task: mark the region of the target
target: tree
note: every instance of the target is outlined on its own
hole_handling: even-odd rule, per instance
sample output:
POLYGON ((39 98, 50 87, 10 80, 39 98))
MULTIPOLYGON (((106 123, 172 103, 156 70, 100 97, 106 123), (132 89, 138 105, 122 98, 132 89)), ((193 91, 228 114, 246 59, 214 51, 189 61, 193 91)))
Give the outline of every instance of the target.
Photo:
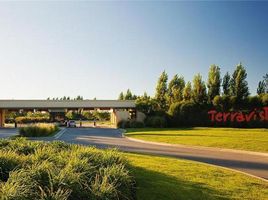
POLYGON ((167 99, 170 106, 173 103, 178 102, 183 100, 183 90, 185 86, 185 82, 183 77, 178 77, 177 73, 170 82, 168 86, 167 99))
POLYGON ((263 77, 264 80, 260 81, 258 84, 257 93, 258 95, 268 93, 268 74, 267 74, 264 76, 263 77))
POLYGON ((133 97, 131 92, 130 89, 128 89, 124 98, 124 100, 132 100, 133 97))
POLYGON ((208 101, 211 103, 215 96, 219 95, 220 93, 221 80, 220 75, 220 69, 219 67, 215 65, 211 65, 210 70, 209 68, 208 81, 207 85, 208 89, 208 101))
POLYGON ((193 83, 193 88, 192 95, 194 102, 199 104, 203 104, 207 102, 207 98, 206 87, 205 83, 202 79, 202 76, 199 74, 198 74, 194 76, 193 83))
POLYGON ((249 93, 248 82, 246 81, 247 75, 245 68, 243 67, 241 63, 239 63, 236 67, 235 71, 233 73, 232 78, 230 83, 231 85, 231 95, 236 96, 238 101, 244 99, 249 96, 249 93))
POLYGON ((265 88, 265 93, 268 93, 268 75, 266 72, 266 75, 262 78, 264 78, 265 88))
POLYGON ((222 84, 223 90, 223 94, 229 96, 231 92, 230 89, 230 80, 231 78, 228 72, 224 75, 222 84))
POLYGON ((147 115, 151 115, 156 109, 157 105, 156 106, 156 101, 149 96, 148 96, 146 92, 141 96, 137 97, 136 102, 135 101, 137 110, 141 111, 142 112, 147 115))
POLYGON ((122 91, 119 95, 118 100, 124 100, 124 95, 122 91))
POLYGON ((186 101, 190 101, 192 98, 192 89, 191 82, 187 82, 187 83, 184 88, 183 91, 183 100, 186 101))
POLYGON ((265 84, 264 79, 263 81, 259 81, 258 85, 257 92, 258 95, 266 93, 265 92, 265 84))
POLYGON ((166 98, 167 94, 167 86, 168 76, 166 72, 164 70, 160 76, 157 83, 155 98, 158 104, 159 108, 161 111, 165 111, 167 108, 167 102, 166 98))

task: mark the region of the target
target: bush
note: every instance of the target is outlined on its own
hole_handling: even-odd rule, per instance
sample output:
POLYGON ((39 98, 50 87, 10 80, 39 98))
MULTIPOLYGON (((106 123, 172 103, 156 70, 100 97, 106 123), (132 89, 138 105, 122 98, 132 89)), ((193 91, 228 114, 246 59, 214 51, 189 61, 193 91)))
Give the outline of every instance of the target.
POLYGON ((16 122, 21 124, 21 123, 25 124, 30 123, 42 123, 49 122, 49 117, 16 117, 15 120, 16 122))
POLYGON ((144 127, 144 123, 139 121, 133 120, 131 120, 130 123, 130 128, 143 128, 144 127))
POLYGON ((122 129, 126 128, 129 128, 130 126, 130 122, 127 120, 122 120, 118 122, 117 125, 118 128, 124 128, 122 129))
POLYGON ((145 121, 145 125, 148 127, 158 128, 162 128, 167 126, 167 121, 165 117, 161 116, 150 116, 152 117, 147 117, 145 121))
POLYGON ((86 199, 99 200, 103 199, 116 200, 133 200, 134 188, 134 181, 127 167, 127 162, 123 156, 116 150, 101 150, 91 147, 87 147, 76 145, 72 145, 60 142, 44 143, 46 142, 34 142, 28 141, 23 138, 13 140, 0 140, 5 147, 0 147, 0 164, 3 163, 5 167, 1 166, 5 175, 1 180, 0 189, 0 195, 1 199, 18 199, 22 200, 35 199, 44 199, 67 200, 86 199), (22 154, 18 154, 17 148, 22 146, 35 149, 26 155, 22 154))
POLYGON ((26 127, 22 127, 19 129, 19 133, 21 136, 28 137, 43 137, 48 136, 58 131, 59 130, 58 126, 57 126, 53 124, 35 124, 26 127))

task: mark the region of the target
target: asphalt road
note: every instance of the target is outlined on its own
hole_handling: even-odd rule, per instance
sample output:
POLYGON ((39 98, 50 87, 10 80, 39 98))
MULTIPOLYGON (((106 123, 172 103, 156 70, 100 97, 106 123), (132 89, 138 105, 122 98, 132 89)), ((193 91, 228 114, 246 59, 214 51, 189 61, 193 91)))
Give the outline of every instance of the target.
POLYGON ((208 148, 184 147, 166 146, 154 144, 148 144, 129 140, 129 139, 122 137, 122 133, 118 129, 81 128, 69 128, 62 136, 57 139, 70 143, 73 143, 87 145, 93 145, 99 148, 104 148, 115 147, 121 150, 129 152, 149 153, 150 154, 164 155, 191 160, 197 161, 220 166, 229 168, 237 170, 256 176, 263 178, 268 180, 268 155, 257 155, 249 154, 241 152, 228 152, 218 149, 208 148))
MULTIPOLYGON (((191 160, 197 161, 220 166, 229 168, 244 172, 268 180, 268 155, 259 155, 249 154, 241 152, 228 152, 223 150, 217 149, 200 147, 174 146, 166 146, 154 144, 149 144, 133 141, 126 138, 122 137, 122 133, 118 129, 100 128, 69 128, 56 140, 66 141, 64 142, 86 145, 93 145, 99 148, 108 148, 115 147, 123 151, 132 152, 144 153, 169 156, 191 160)), ((0 138, 6 138, 13 135, 17 134, 17 129, 0 129, 0 138)), ((56 138, 47 138, 45 140, 53 140, 56 138)))

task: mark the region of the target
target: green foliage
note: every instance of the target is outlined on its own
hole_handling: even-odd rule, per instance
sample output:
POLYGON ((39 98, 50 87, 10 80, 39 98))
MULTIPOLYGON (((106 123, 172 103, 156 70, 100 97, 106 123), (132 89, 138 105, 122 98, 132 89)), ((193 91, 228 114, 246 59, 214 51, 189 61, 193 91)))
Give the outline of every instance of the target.
POLYGON ((157 83, 156 90, 155 98, 158 104, 158 109, 161 111, 166 111, 167 107, 167 98, 166 100, 167 94, 167 86, 168 76, 166 72, 164 70, 160 76, 157 83))
POLYGON ((258 95, 266 93, 265 92, 265 84, 264 79, 263 81, 259 81, 258 85, 257 92, 258 95))
POLYGON ((8 200, 48 199, 61 200, 91 199, 94 200, 129 200, 134 199, 133 195, 134 191, 134 182, 127 167, 127 163, 120 153, 115 150, 99 150, 95 148, 88 147, 84 147, 77 145, 71 145, 60 142, 45 143, 43 142, 32 142, 21 139, 16 140, 0 140, 0 163, 1 173, 0 193, 1 199, 8 200), (18 148, 22 146, 35 149, 29 154, 18 154, 18 148))
POLYGON ((19 129, 19 133, 21 136, 28 137, 43 137, 48 136, 58 131, 60 129, 54 124, 45 124, 39 123, 41 124, 37 124, 26 126, 27 127, 22 127, 19 129))
POLYGON ((143 96, 139 96, 136 100, 135 105, 136 103, 136 109, 141 112, 147 115, 151 115, 155 113, 153 112, 157 110, 157 104, 156 100, 147 95, 147 93, 143 93, 145 94, 143 96))
POLYGON ((20 117, 16 117, 15 120, 17 123, 21 123, 25 124, 30 123, 43 123, 51 121, 49 119, 49 117, 28 117, 18 116, 20 117))
POLYGON ((183 90, 185 86, 185 82, 183 77, 178 77, 177 73, 169 83, 168 87, 167 96, 168 104, 171 105, 171 104, 176 102, 184 100, 183 99, 183 90))
POLYGON ((122 91, 119 95, 118 100, 124 100, 124 95, 122 91))
POLYGON ((145 123, 146 127, 161 128, 163 128, 167 126, 167 121, 164 116, 149 116, 151 117, 147 117, 145 121, 145 123))
POLYGON ((192 89, 191 82, 187 82, 187 83, 184 89, 183 90, 183 100, 186 101, 190 101, 192 98, 192 89))
POLYGON ((265 94, 261 96, 261 99, 263 106, 268 106, 268 94, 265 94))
POLYGON ((234 96, 236 96, 238 101, 239 101, 245 98, 249 95, 249 91, 248 84, 246 80, 247 76, 246 70, 242 65, 241 63, 237 65, 235 70, 233 73, 232 78, 230 83, 231 85, 231 94, 234 96))
POLYGON ((83 111, 82 114, 83 118, 87 119, 88 120, 92 120, 94 117, 92 112, 88 111, 83 111))
POLYGON ((202 76, 199 74, 198 74, 194 76, 193 83, 192 97, 194 102, 198 104, 204 104, 208 101, 207 100, 206 85, 205 84, 203 80, 202 81, 202 76))
POLYGON ((208 102, 211 103, 215 96, 220 95, 221 78, 220 77, 220 69, 219 67, 215 65, 211 65, 210 70, 209 68, 208 81, 207 85, 208 89, 208 102))
POLYGON ((228 97, 231 93, 231 89, 230 86, 231 88, 230 82, 231 78, 228 72, 224 75, 222 83, 223 93, 224 95, 228 95, 228 97))
POLYGON ((118 122, 117 125, 118 128, 143 128, 145 126, 143 122, 138 121, 134 120, 122 120, 118 122))
POLYGON ((132 94, 131 90, 129 89, 128 88, 126 93, 125 95, 122 91, 119 95, 118 100, 136 100, 137 98, 137 96, 132 94))

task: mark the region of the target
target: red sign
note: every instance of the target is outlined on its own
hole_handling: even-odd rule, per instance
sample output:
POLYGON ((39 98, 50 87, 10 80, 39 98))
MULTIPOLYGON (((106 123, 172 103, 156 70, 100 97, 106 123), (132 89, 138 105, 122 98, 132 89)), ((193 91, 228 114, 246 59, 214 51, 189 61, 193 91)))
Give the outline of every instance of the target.
POLYGON ((248 122, 253 120, 268 121, 268 107, 264 107, 260 109, 255 108, 253 111, 252 111, 248 113, 245 113, 241 111, 235 112, 219 112, 215 110, 210 110, 208 113, 211 121, 214 122, 225 122, 229 121, 234 122, 248 122))

